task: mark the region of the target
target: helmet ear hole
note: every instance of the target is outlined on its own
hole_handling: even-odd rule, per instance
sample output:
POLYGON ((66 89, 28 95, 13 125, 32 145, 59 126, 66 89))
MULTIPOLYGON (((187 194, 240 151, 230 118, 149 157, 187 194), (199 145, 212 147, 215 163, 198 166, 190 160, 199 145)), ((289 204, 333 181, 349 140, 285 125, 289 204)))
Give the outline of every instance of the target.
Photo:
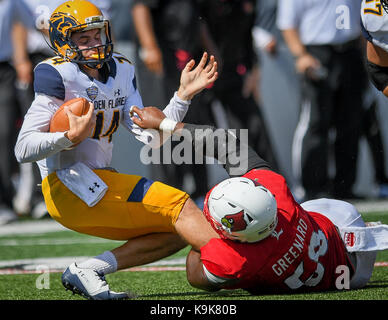
POLYGON ((246 213, 246 215, 248 219, 248 220, 250 224, 253 220, 253 219, 250 215, 246 213))

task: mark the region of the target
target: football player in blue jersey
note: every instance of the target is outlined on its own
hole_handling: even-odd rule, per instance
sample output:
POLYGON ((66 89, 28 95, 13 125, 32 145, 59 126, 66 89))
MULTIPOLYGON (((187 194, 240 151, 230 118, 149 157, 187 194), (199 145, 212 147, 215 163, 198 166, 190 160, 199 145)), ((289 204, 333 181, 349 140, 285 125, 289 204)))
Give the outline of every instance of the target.
MULTIPOLYGON (((105 20, 100 10, 90 2, 82 0, 72 0, 62 4, 51 14, 49 31, 51 46, 57 55, 38 64, 34 71, 34 84, 35 98, 25 117, 15 148, 15 153, 19 162, 37 162, 42 176, 42 190, 48 211, 52 218, 71 230, 104 238, 128 241, 123 245, 79 264, 72 263, 61 277, 65 287, 90 299, 119 299, 128 297, 127 293, 117 293, 110 290, 103 275, 122 269, 155 261, 178 251, 188 243, 198 249, 213 237, 218 237, 187 193, 140 176, 122 174, 109 167, 112 156, 112 136, 120 124, 146 144, 157 142, 155 131, 145 130, 134 124, 129 113, 131 106, 144 107, 136 85, 134 66, 122 55, 114 53, 109 21, 105 20), (51 118, 64 102, 79 97, 87 98, 91 107, 86 115, 79 117, 67 109, 70 127, 67 132, 49 132, 51 118), (202 230, 199 238, 197 230, 202 230)), ((215 81, 218 75, 215 58, 204 53, 197 66, 192 59, 182 71, 179 88, 163 111, 166 119, 159 129, 171 133, 177 123, 183 119, 194 96, 215 81)))

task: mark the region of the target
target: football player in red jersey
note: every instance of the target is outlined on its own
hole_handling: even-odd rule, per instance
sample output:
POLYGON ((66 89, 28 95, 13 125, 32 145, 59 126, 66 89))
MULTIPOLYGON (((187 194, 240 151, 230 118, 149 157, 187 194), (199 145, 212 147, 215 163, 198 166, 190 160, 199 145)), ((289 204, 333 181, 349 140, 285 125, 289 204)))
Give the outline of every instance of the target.
MULTIPOLYGON (((358 288, 365 286, 372 274, 377 250, 388 249, 388 225, 376 225, 367 227, 354 206, 343 201, 328 199, 321 199, 309 201, 300 205, 294 199, 283 176, 271 170, 270 165, 262 159, 248 146, 240 141, 239 137, 231 132, 219 129, 226 134, 217 134, 217 140, 208 139, 217 129, 207 126, 177 123, 173 134, 189 137, 196 153, 200 147, 206 156, 212 155, 223 163, 225 169, 231 177, 220 183, 207 193, 204 205, 204 214, 221 238, 213 238, 198 251, 191 250, 187 258, 187 278, 192 286, 209 291, 242 288, 252 293, 269 292, 290 292, 358 288), (238 153, 240 157, 240 164, 233 161, 238 153), (210 151, 206 148, 210 141, 214 143, 210 151), (376 241, 365 241, 367 235, 376 241)), ((165 117, 157 108, 149 107, 141 110, 133 107, 132 112, 136 112, 139 118, 133 118, 133 122, 144 128, 158 128, 165 117)))

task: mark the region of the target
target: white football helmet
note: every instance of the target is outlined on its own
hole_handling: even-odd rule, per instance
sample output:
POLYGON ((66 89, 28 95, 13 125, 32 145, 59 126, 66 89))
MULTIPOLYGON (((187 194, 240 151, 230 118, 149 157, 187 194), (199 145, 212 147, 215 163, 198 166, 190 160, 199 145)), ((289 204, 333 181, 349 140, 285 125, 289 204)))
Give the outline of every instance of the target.
POLYGON ((256 242, 262 240, 271 234, 277 224, 277 206, 275 198, 270 191, 256 181, 243 177, 237 177, 225 180, 212 189, 207 202, 210 216, 216 228, 222 231, 223 235, 232 240, 238 240, 242 242, 256 242))

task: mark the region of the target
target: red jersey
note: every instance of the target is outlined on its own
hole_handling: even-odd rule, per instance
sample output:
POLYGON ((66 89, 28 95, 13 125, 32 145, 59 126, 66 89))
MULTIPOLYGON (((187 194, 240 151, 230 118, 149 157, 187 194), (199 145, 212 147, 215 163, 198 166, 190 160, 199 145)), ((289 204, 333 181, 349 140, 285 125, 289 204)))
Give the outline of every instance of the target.
MULTIPOLYGON (((263 290, 287 291, 299 289, 304 290, 321 290, 334 289, 336 278, 341 274, 336 274, 336 268, 340 265, 348 265, 346 249, 333 223, 326 217, 318 213, 305 211, 294 199, 283 177, 275 172, 268 170, 254 169, 243 176, 255 180, 272 192, 277 202, 278 223, 273 233, 263 240, 255 243, 242 243, 226 239, 213 239, 207 244, 201 248, 201 259, 207 270, 219 277, 239 280, 237 284, 229 286, 228 289, 244 288, 250 291, 263 290)), ((205 215, 210 221, 207 203, 210 192, 206 195, 204 210, 205 215)))

